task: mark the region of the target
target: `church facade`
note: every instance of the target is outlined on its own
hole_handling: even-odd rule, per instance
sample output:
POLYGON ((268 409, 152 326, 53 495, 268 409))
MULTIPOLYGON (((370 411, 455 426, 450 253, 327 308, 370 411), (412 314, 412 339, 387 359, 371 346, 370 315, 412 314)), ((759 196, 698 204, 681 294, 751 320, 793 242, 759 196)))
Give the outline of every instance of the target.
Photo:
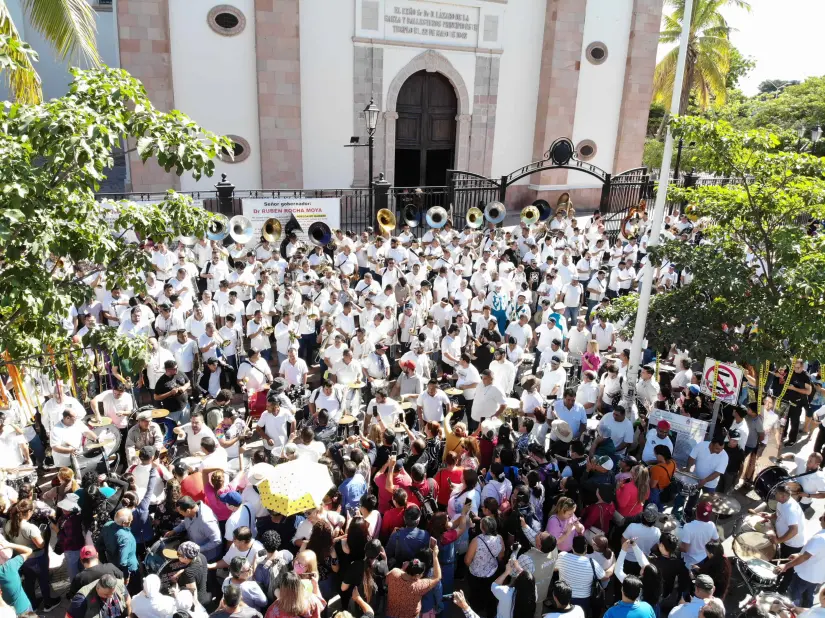
MULTIPOLYGON (((210 130, 231 136, 235 143, 235 162, 219 162, 217 173, 225 173, 238 189, 331 189, 367 185, 367 148, 345 148, 353 136, 367 143, 363 109, 373 100, 380 110, 375 137, 374 168, 396 186, 443 186, 449 168, 496 178, 541 158, 556 137, 570 137, 580 158, 613 174, 641 165, 662 12, 661 0, 113 0, 110 26, 116 29, 117 63, 142 81, 155 105, 164 110, 179 109, 210 130)), ((533 174, 508 191, 508 199, 523 201, 567 191, 585 201, 598 200, 599 180, 576 171, 553 170, 533 174)), ((179 178, 133 156, 128 162, 130 190, 146 191, 211 189, 214 179, 179 178)))

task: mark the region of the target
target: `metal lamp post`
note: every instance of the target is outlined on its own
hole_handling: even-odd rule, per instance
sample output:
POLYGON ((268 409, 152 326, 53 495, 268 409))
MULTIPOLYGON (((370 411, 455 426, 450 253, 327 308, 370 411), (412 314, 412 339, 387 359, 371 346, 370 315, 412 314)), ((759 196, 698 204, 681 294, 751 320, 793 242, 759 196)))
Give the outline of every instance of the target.
POLYGON ((227 174, 221 174, 221 181, 215 184, 214 186, 217 192, 220 212, 227 211, 234 215, 233 198, 235 187, 231 182, 227 181, 227 174))
POLYGON ((364 110, 365 120, 368 137, 368 171, 369 201, 371 220, 375 218, 374 207, 374 180, 373 176, 374 152, 374 137, 380 111, 372 97, 369 104, 364 110))

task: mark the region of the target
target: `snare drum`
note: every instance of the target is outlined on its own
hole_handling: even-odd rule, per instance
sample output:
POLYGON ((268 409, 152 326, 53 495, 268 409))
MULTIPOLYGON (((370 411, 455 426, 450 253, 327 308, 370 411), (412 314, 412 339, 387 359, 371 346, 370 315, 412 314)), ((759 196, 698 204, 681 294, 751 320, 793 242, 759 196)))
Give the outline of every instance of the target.
POLYGON ((18 491, 24 484, 30 484, 36 488, 38 477, 36 468, 30 467, 20 467, 14 472, 6 472, 6 484, 10 487, 18 491))
POLYGON ((743 562, 744 569, 742 574, 754 588, 772 588, 776 587, 778 580, 778 576, 774 571, 774 565, 762 559, 751 559, 743 562))
POLYGON ((690 497, 699 494, 699 488, 697 479, 693 477, 680 472, 676 472, 673 477, 678 480, 681 485, 681 496, 690 497))

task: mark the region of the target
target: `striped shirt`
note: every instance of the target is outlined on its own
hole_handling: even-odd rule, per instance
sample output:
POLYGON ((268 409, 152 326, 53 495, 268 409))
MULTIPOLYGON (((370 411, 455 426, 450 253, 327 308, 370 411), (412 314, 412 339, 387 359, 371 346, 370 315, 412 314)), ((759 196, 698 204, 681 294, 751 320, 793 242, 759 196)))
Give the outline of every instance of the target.
POLYGON ((597 579, 604 578, 606 574, 603 568, 597 563, 586 556, 563 552, 559 554, 556 566, 560 579, 566 582, 572 589, 572 598, 577 599, 585 599, 591 596, 594 568, 597 579))

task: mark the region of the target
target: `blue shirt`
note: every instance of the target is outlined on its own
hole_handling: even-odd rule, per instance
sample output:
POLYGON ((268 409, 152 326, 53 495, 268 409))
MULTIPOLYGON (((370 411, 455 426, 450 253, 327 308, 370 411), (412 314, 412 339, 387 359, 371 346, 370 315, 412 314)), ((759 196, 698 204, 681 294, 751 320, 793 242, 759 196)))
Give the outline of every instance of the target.
POLYGON ((651 605, 643 601, 637 601, 631 604, 623 601, 619 601, 604 614, 604 618, 655 618, 655 613, 651 605))
POLYGON ((133 573, 138 571, 139 567, 138 561, 136 555, 136 540, 130 529, 119 525, 114 521, 110 521, 103 526, 102 533, 102 539, 106 550, 108 562, 112 563, 119 567, 124 573, 133 573))
POLYGON ((574 438, 579 435, 582 424, 586 425, 587 421, 587 416, 584 408, 581 404, 576 403, 569 409, 565 407, 562 399, 557 399, 553 405, 553 409, 559 419, 564 420, 570 427, 574 438))
POLYGON ((0 587, 2 590, 2 598, 8 604, 14 607, 16 613, 19 615, 32 609, 31 603, 23 589, 21 578, 19 572, 24 563, 23 556, 17 555, 5 562, 0 568, 0 587))
POLYGON ((217 519, 210 507, 202 502, 198 502, 198 512, 193 518, 187 517, 173 529, 175 533, 186 531, 189 540, 199 545, 204 556, 211 562, 220 559, 222 548, 221 534, 217 519))
POLYGON ((344 480, 339 487, 345 508, 358 508, 359 506, 361 497, 367 492, 367 484, 364 478, 361 474, 357 473, 351 478, 344 480))
POLYGON ((386 554, 389 561, 395 560, 394 565, 400 568, 402 563, 411 560, 419 550, 429 548, 430 537, 429 533, 419 528, 405 527, 394 532, 389 538, 386 549, 386 554))

